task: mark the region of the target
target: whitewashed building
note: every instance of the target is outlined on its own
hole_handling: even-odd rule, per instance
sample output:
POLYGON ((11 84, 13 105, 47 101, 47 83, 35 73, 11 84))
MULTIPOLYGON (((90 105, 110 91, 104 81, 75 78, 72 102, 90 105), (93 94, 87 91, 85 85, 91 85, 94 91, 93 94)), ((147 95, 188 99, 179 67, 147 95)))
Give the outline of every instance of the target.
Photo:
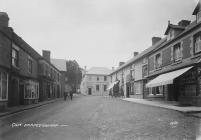
POLYGON ((109 94, 109 92, 107 90, 110 80, 108 75, 111 73, 111 70, 107 68, 101 67, 92 67, 91 69, 87 70, 85 74, 83 76, 82 81, 80 87, 81 93, 87 95, 95 95, 104 96, 109 94))

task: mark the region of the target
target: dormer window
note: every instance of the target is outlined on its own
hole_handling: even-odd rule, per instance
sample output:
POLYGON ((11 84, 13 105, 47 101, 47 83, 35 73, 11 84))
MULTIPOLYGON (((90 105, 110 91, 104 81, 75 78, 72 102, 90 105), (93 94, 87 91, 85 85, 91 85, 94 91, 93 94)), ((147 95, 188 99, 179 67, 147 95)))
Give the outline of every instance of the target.
POLYGON ((167 40, 170 40, 174 38, 174 30, 170 30, 168 36, 167 35, 167 40))
POLYGON ((197 23, 201 21, 201 10, 200 6, 201 6, 200 0, 199 1, 193 12, 193 15, 197 16, 196 17, 196 19, 197 23))
POLYGON ((196 16, 197 23, 201 21, 201 11, 199 11, 196 16))

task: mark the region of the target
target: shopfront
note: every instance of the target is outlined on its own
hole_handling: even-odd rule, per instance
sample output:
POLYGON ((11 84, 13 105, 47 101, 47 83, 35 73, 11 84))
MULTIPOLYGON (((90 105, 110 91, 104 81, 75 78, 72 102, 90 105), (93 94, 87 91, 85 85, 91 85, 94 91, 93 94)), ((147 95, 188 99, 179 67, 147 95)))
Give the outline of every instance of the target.
POLYGON ((164 100, 173 101, 179 101, 177 102, 184 105, 188 105, 201 106, 201 66, 192 66, 185 68, 181 69, 171 72, 163 74, 160 75, 147 83, 146 86, 149 90, 149 97, 156 97, 161 96, 164 100))
POLYGON ((179 98, 179 102, 182 104, 189 105, 201 106, 201 68, 200 66, 196 66, 198 67, 195 67, 180 77, 177 81, 179 88, 176 89, 178 89, 180 94, 179 98))
POLYGON ((31 80, 24 80, 26 81, 22 81, 20 84, 20 103, 23 104, 27 105, 30 104, 38 103, 39 95, 39 83, 37 81, 31 80))
POLYGON ((4 110, 7 106, 8 98, 8 73, 2 70, 0 70, 0 110, 4 110))

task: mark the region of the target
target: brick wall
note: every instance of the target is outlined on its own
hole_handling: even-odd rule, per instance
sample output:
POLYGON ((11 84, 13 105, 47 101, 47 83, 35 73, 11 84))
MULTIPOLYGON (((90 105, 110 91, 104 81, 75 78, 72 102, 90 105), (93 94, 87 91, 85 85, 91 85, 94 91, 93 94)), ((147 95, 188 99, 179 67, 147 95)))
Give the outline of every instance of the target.
POLYGON ((1 33, 0 34, 0 65, 2 66, 6 66, 4 67, 10 68, 11 60, 11 55, 10 57, 11 51, 11 41, 1 33))
POLYGON ((148 64, 149 68, 149 71, 153 71, 154 69, 154 56, 153 56, 149 58, 149 66, 148 64))
POLYGON ((191 52, 190 54, 191 50, 191 46, 190 48, 192 41, 191 43, 191 38, 189 37, 184 39, 182 44, 183 50, 182 54, 183 52, 183 59, 187 58, 191 56, 191 52))
POLYGON ((37 77, 37 73, 38 69, 37 61, 32 58, 32 73, 29 73, 28 68, 28 60, 29 56, 26 52, 21 49, 19 51, 19 61, 20 75, 31 77, 37 78, 35 77, 37 77))
POLYGON ((169 46, 168 48, 163 50, 162 53, 162 66, 166 66, 170 64, 171 64, 171 49, 169 46))

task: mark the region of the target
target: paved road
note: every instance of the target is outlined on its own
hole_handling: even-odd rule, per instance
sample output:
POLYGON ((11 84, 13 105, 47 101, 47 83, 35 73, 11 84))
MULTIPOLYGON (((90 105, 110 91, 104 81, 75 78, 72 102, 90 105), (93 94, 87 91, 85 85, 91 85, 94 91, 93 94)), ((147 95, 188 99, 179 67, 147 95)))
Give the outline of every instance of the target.
POLYGON ((44 106, 5 117, 0 119, 0 140, 147 140, 158 140, 156 139, 165 140, 188 140, 198 138, 200 132, 201 135, 201 129, 200 127, 201 123, 200 119, 182 114, 178 112, 149 106, 132 103, 113 98, 106 97, 84 96, 73 98, 73 101, 63 102, 65 101, 49 104, 44 106))

